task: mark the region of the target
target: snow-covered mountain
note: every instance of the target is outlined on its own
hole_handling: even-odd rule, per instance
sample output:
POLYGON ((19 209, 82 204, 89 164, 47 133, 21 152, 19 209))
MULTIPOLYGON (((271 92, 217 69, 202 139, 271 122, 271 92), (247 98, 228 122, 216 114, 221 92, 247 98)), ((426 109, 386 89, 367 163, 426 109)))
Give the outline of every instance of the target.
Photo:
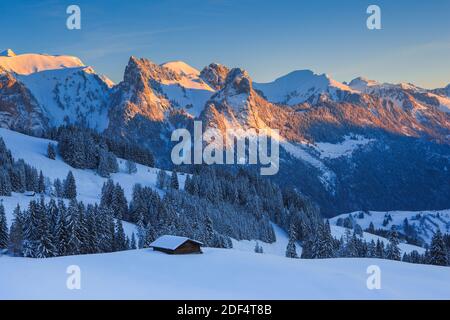
POLYGON ((131 57, 125 70, 123 81, 115 85, 76 58, 67 56, 17 55, 8 50, 0 58, 0 126, 39 135, 48 128, 67 122, 84 124, 99 131, 105 131, 111 136, 133 142, 150 149, 157 155, 156 163, 170 169, 171 133, 175 127, 192 129, 194 119, 202 120, 205 127, 215 127, 223 132, 227 129, 279 129, 280 135, 276 137, 281 143, 281 172, 273 178, 296 187, 319 202, 326 214, 359 210, 363 207, 377 210, 408 209, 441 209, 450 207, 448 191, 450 149, 450 98, 446 95, 447 89, 426 90, 410 84, 391 85, 363 78, 352 80, 348 85, 310 71, 296 71, 267 84, 255 83, 245 70, 212 63, 200 71, 181 61, 168 62, 160 65, 145 59, 131 57), (411 201, 408 196, 425 193, 411 201), (398 190, 394 196, 387 190, 398 190))
POLYGON ((422 88, 410 83, 391 84, 389 83, 380 83, 374 80, 370 80, 362 77, 354 79, 349 83, 349 87, 361 93, 368 94, 375 96, 381 99, 383 103, 387 103, 405 109, 409 111, 420 119, 425 114, 433 113, 434 108, 444 112, 450 112, 450 100, 445 89, 429 90, 422 88))
POLYGON ((84 124, 91 128, 103 131, 108 126, 108 99, 110 89, 108 83, 104 79, 97 75, 91 67, 76 67, 42 71, 26 75, 21 75, 16 78, 25 86, 36 99, 43 112, 46 116, 52 126, 58 126, 67 122, 84 124))
POLYGON ((96 74, 93 68, 85 66, 79 58, 68 56, 55 56, 39 54, 29 54, 15 55, 13 51, 9 49, 0 58, 0 76, 4 84, 0 93, 3 97, 0 107, 2 111, 3 127, 40 134, 48 128, 61 125, 65 123, 79 123, 101 131, 107 128, 108 122, 108 97, 112 83, 107 77, 96 74), (15 108, 7 107, 13 103, 15 108))
POLYGON ((46 70, 52 70, 85 66, 79 58, 71 56, 57 56, 42 54, 35 54, 33 53, 16 55, 11 49, 7 49, 0 54, 0 68, 6 71, 18 74, 25 75, 46 70))
POLYGON ((444 96, 450 97, 450 84, 445 87, 446 88, 441 88, 433 90, 433 92, 439 95, 444 96))
POLYGON ((254 87, 258 90, 270 101, 274 103, 290 105, 291 106, 299 104, 306 101, 314 103, 321 99, 328 98, 335 101, 339 101, 349 94, 353 93, 353 89, 348 86, 333 79, 329 76, 325 74, 316 74, 310 70, 301 70, 292 72, 273 81, 268 83, 255 83, 254 87))

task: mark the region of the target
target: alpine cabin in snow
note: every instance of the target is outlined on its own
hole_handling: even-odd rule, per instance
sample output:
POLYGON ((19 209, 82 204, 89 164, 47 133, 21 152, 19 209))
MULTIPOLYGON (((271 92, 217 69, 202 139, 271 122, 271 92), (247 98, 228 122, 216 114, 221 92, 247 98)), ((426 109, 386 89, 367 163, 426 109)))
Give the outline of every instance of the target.
POLYGON ((202 243, 198 241, 184 237, 168 235, 165 235, 160 237, 149 245, 156 251, 160 251, 169 254, 198 254, 202 253, 201 249, 202 243))

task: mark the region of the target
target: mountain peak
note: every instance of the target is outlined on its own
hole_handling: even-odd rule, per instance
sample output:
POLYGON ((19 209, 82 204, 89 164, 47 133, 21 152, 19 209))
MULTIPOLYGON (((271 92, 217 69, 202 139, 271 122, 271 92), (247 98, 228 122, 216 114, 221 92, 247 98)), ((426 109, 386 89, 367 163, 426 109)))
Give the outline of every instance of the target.
POLYGON ((223 65, 216 63, 211 63, 201 71, 200 76, 203 80, 209 84, 210 86, 216 90, 220 90, 224 86, 226 78, 230 70, 229 68, 223 65))
POLYGON ((16 55, 12 49, 8 49, 4 50, 4 51, 0 53, 0 56, 8 57, 12 57, 16 56, 16 55))
POLYGON ((369 87, 376 86, 380 84, 380 83, 374 80, 371 80, 367 78, 363 77, 358 77, 354 79, 349 83, 349 87, 358 91, 363 91, 369 87))
POLYGON ((333 99, 339 100, 342 95, 340 92, 353 92, 353 90, 348 86, 331 78, 328 74, 317 74, 310 70, 297 70, 280 77, 272 82, 266 83, 255 83, 254 85, 270 102, 291 105, 295 105, 307 101, 311 98, 315 99, 324 94, 325 94, 333 99))
POLYGON ((225 87, 230 87, 234 89, 238 94, 243 93, 250 93, 252 89, 252 81, 248 73, 244 70, 240 68, 233 68, 228 74, 225 81, 225 87))
POLYGON ((200 71, 183 61, 178 60, 176 61, 170 61, 163 64, 161 66, 169 69, 175 73, 182 76, 194 77, 198 77, 200 75, 200 71))

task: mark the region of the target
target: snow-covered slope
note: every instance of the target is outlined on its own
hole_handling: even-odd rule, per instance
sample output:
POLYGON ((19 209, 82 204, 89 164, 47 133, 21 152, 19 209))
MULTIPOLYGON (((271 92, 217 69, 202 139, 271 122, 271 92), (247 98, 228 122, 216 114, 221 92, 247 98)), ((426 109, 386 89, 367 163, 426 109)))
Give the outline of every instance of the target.
POLYGON ((411 264, 385 260, 363 259, 300 260, 233 250, 204 248, 204 254, 180 256, 167 255, 147 249, 105 254, 52 258, 43 260, 22 258, 0 257, 0 299, 212 299, 450 299, 450 268, 411 264), (381 269, 381 290, 371 290, 367 289, 367 268, 373 264, 381 269), (70 265, 79 266, 81 273, 81 290, 69 290, 66 285, 69 275, 65 272, 70 265))
POLYGON ((319 75, 309 70, 300 70, 292 72, 269 83, 254 83, 255 89, 260 90, 269 101, 280 104, 295 105, 309 100, 316 101, 322 94, 326 95, 333 100, 340 100, 343 98, 344 94, 354 92, 350 87, 331 78, 328 75, 324 74, 319 75))
POLYGON ((0 55, 0 68, 4 69, 4 70, 18 74, 25 75, 46 70, 50 70, 84 66, 83 62, 79 58, 71 56, 57 56, 42 54, 24 54, 16 55, 10 48, 0 55))
MULTIPOLYGON (((55 141, 48 140, 29 136, 5 129, 0 128, 0 135, 3 139, 8 149, 10 149, 14 158, 18 159, 22 158, 29 164, 42 171, 45 176, 51 179, 65 179, 69 171, 73 172, 77 185, 78 199, 86 203, 94 203, 100 201, 101 188, 106 179, 101 177, 94 170, 87 170, 75 169, 66 164, 58 155, 55 161, 50 159, 46 155, 49 141, 56 144, 55 141)), ((133 174, 126 173, 124 160, 118 159, 119 162, 120 172, 111 175, 112 180, 119 183, 123 188, 126 196, 130 201, 133 187, 137 182, 144 186, 148 186, 156 188, 156 180, 158 169, 152 168, 137 164, 137 173, 133 174)), ((14 208, 17 203, 22 203, 26 197, 16 195, 13 197, 2 197, 5 202, 11 202, 10 208, 14 208)), ((184 187, 185 176, 179 175, 180 187, 184 187)))
MULTIPOLYGON (((272 224, 276 239, 275 243, 266 243, 261 241, 255 240, 242 240, 238 241, 232 238, 233 249, 246 252, 254 252, 255 247, 257 244, 263 248, 263 253, 278 256, 285 257, 287 244, 288 244, 289 238, 287 234, 283 229, 276 225, 272 224)), ((296 251, 299 257, 300 255, 301 257, 302 249, 298 242, 296 245, 296 251)))
POLYGON ((343 219, 350 218, 354 223, 359 225, 364 229, 368 228, 371 222, 376 229, 390 230, 393 226, 401 233, 405 233, 404 228, 405 218, 408 222, 408 225, 414 229, 418 237, 422 239, 425 243, 430 243, 433 236, 437 229, 440 229, 442 233, 450 233, 450 210, 443 210, 439 211, 419 211, 415 212, 407 211, 393 211, 383 212, 369 211, 367 214, 360 211, 340 215, 330 219, 330 223, 336 225, 339 219, 343 219))
MULTIPOLYGON (((421 254, 425 253, 425 249, 421 247, 405 243, 399 243, 399 247, 401 254, 406 253, 410 253, 415 250, 421 254)), ((375 243, 378 240, 382 242, 386 245, 389 243, 389 240, 383 237, 371 234, 372 233, 364 232, 362 237, 358 236, 359 238, 365 240, 366 242, 370 242, 373 240, 375 243)), ((345 240, 345 235, 347 230, 346 228, 334 225, 331 225, 331 233, 336 239, 340 239, 342 236, 345 240)), ((352 230, 350 230, 350 231, 352 235, 352 230)))

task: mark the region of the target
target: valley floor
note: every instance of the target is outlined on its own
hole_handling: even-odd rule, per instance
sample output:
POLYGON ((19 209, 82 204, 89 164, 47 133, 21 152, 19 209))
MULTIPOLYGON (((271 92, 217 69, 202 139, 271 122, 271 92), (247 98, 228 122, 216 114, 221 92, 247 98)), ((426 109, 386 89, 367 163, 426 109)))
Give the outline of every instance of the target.
POLYGON ((107 254, 61 257, 42 260, 0 256, 0 299, 212 299, 450 299, 450 268, 422 265, 417 265, 377 259, 348 259, 314 260, 289 259, 273 255, 259 254, 233 250, 205 248, 203 255, 172 256, 146 249, 107 254), (381 290, 368 290, 366 283, 368 276, 366 268, 371 265, 378 265, 381 270, 381 290), (81 271, 81 290, 69 290, 66 285, 69 275, 66 271, 69 265, 78 265, 81 271))

